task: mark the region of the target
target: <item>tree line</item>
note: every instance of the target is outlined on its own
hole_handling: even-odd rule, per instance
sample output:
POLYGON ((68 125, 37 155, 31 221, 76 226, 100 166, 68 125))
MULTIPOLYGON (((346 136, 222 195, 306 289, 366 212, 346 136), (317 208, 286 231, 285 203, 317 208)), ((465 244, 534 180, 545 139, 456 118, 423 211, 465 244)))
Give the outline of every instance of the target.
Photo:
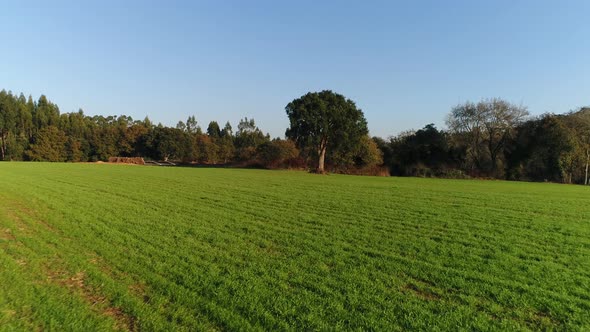
POLYGON ((105 161, 114 156, 139 157, 156 160, 171 160, 194 164, 225 164, 274 168, 306 168, 311 170, 363 174, 378 174, 386 168, 391 175, 464 178, 470 177, 588 184, 588 168, 590 160, 590 107, 563 114, 546 114, 532 118, 525 107, 497 98, 457 105, 448 112, 445 131, 430 124, 417 131, 409 131, 387 138, 369 137, 366 119, 353 101, 329 90, 310 93, 293 100, 285 108, 290 124, 284 138, 272 138, 256 126, 254 119, 242 118, 234 129, 228 121, 223 126, 212 120, 203 131, 195 116, 190 116, 173 127, 153 124, 149 119, 135 120, 128 116, 87 116, 84 112, 60 113, 59 108, 42 94, 37 100, 2 90, 0 94, 0 156, 2 160, 55 161, 83 162, 88 161, 105 161))
POLYGON ((470 177, 533 181, 543 181, 588 184, 590 156, 590 108, 583 108, 563 114, 547 114, 531 117, 525 107, 497 98, 474 103, 468 102, 452 108, 447 118, 447 130, 439 130, 432 123, 419 130, 407 132, 388 139, 374 138, 384 155, 384 162, 390 169, 392 175, 406 176, 445 177, 461 178, 470 177))
MULTIPOLYGON (((213 164, 229 164, 241 166, 259 166, 269 168, 306 168, 313 164, 309 151, 291 139, 274 138, 257 127, 254 119, 245 118, 240 120, 235 130, 228 121, 221 127, 217 121, 211 121, 203 131, 195 116, 190 116, 184 121, 179 121, 175 127, 156 125, 146 117, 142 120, 135 120, 128 116, 87 116, 82 110, 70 113, 61 113, 58 106, 42 94, 37 100, 2 90, 0 94, 0 156, 2 160, 26 161, 79 162, 105 161, 114 156, 129 157, 142 157, 154 160, 174 160, 182 163, 213 164)), ((365 134, 362 144, 366 149, 355 146, 354 156, 345 156, 344 153, 351 153, 350 149, 334 149, 328 157, 334 171, 342 171, 352 167, 378 164, 382 162, 376 144, 365 134)))

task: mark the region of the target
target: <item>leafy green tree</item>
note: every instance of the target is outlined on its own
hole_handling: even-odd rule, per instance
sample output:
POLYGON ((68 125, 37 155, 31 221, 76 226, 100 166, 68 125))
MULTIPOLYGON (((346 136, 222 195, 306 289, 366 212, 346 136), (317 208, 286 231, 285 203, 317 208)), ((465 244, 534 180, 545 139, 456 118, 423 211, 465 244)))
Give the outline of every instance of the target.
POLYGON ((176 126, 176 129, 178 129, 184 132, 186 132, 186 125, 183 121, 179 121, 176 126))
POLYGON ((381 165, 383 164, 383 153, 378 147, 375 141, 373 140, 367 135, 361 138, 361 143, 358 150, 355 154, 354 157, 355 166, 360 167, 367 167, 381 165))
POLYGON ((308 151, 317 158, 316 171, 324 174, 326 154, 329 151, 342 153, 348 150, 356 150, 361 142, 362 138, 368 134, 367 123, 362 111, 358 109, 353 101, 329 90, 318 92, 311 92, 290 102, 285 109, 290 121, 290 126, 286 132, 286 136, 294 141, 300 149, 308 151))
POLYGON ((152 130, 154 127, 154 125, 152 121, 146 116, 143 121, 142 123, 144 127, 145 127, 149 130, 152 130))
POLYGON ((149 151, 148 154, 151 158, 159 160, 175 160, 190 161, 194 153, 192 147, 191 135, 178 129, 161 126, 156 126, 153 131, 146 140, 146 145, 149 151))
MULTIPOLYGON (((18 121, 16 133, 23 140, 29 139, 33 136, 30 134, 32 127, 32 116, 34 108, 34 104, 29 104, 27 98, 21 93, 18 99, 18 103, 17 107, 18 111, 17 117, 18 121)), ((31 101, 32 103, 32 98, 29 97, 31 101)))
POLYGON ((9 152, 9 146, 8 142, 10 133, 14 134, 15 129, 17 121, 17 112, 14 98, 12 93, 2 90, 0 93, 0 151, 2 160, 6 160, 8 156, 9 152))
POLYGON ((55 126, 50 125, 42 128, 38 131, 34 138, 34 143, 32 144, 27 152, 28 158, 33 161, 47 161, 56 162, 65 161, 67 157, 66 146, 67 138, 64 132, 59 129, 55 126))
POLYGON ((218 156, 220 160, 223 160, 223 163, 227 163, 233 158, 235 151, 235 147, 233 143, 233 137, 230 135, 222 135, 222 137, 218 139, 218 156))
POLYGON ((57 126, 59 121, 59 109, 56 105, 49 101, 45 95, 41 95, 37 103, 34 116, 33 117, 33 121, 36 126, 37 130, 50 125, 57 126))
POLYGON ((298 150, 295 145, 293 141, 289 140, 276 139, 264 143, 257 147, 257 151, 258 159, 264 167, 269 168, 277 168, 283 166, 284 163, 290 159, 296 158, 299 154, 298 150))
MULTIPOLYGON (((228 120, 222 130, 220 130, 218 139, 216 139, 217 149, 217 155, 220 161, 223 161, 223 163, 227 163, 233 159, 235 153, 235 149, 233 133, 232 127, 228 120)), ((213 134, 216 130, 212 130, 213 134)))
POLYGON ((238 159, 243 161, 248 160, 253 160, 256 156, 256 149, 263 143, 270 141, 270 136, 265 134, 257 127, 254 119, 248 119, 247 117, 239 121, 237 132, 236 130, 234 143, 238 159))
POLYGON ((66 144, 66 150, 67 160, 74 162, 79 162, 87 160, 87 157, 84 152, 83 148, 82 141, 72 136, 68 136, 66 144))
POLYGON ((233 136, 233 130, 231 125, 229 121, 227 121, 221 133, 223 137, 224 136, 233 136))
POLYGON ((96 160, 108 160, 109 157, 118 156, 120 151, 119 152, 118 146, 120 138, 120 134, 117 128, 111 124, 112 119, 106 118, 102 116, 96 116, 92 118, 93 124, 91 128, 90 137, 91 147, 92 153, 96 160))
POLYGON ((198 123, 194 115, 193 116, 189 116, 186 122, 186 131, 190 134, 201 134, 201 129, 198 125, 198 123))
POLYGON ((220 128, 217 122, 215 121, 211 121, 208 126, 207 129, 207 135, 212 138, 215 139, 221 137, 222 133, 220 128))
POLYGON ((432 124, 428 124, 423 128, 415 132, 406 132, 390 140, 387 151, 386 162, 392 174, 397 175, 427 176, 441 174, 450 166, 453 164, 453 158, 449 147, 447 133, 440 131, 432 124))
POLYGON ((204 163, 216 164, 219 159, 219 148, 211 137, 207 135, 198 135, 198 146, 200 155, 199 162, 204 163))
POLYGON ((563 118, 551 114, 547 114, 537 119, 526 121, 517 128, 517 134, 509 144, 510 148, 507 154, 507 164, 508 179, 517 180, 550 181, 562 182, 567 180, 564 176, 569 178, 568 171, 573 160, 571 155, 575 148, 571 132, 564 123, 563 118))

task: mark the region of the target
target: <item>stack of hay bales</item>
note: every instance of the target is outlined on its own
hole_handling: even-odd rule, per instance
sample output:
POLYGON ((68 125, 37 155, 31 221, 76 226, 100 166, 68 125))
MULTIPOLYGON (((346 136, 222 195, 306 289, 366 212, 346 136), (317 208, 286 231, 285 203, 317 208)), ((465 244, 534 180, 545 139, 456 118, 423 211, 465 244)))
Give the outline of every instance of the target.
POLYGON ((145 165, 145 160, 141 157, 110 157, 108 161, 110 163, 123 163, 128 164, 145 165))

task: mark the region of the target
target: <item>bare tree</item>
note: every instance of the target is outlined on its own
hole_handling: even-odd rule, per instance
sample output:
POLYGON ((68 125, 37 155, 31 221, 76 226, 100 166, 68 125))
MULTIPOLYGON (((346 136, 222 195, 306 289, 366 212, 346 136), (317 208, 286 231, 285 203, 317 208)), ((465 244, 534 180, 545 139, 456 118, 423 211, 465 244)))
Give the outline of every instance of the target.
POLYGON ((481 168, 482 164, 481 155, 481 144, 482 140, 483 118, 481 113, 476 104, 467 101, 466 103, 455 106, 451 111, 447 118, 446 122, 451 132, 458 134, 466 140, 462 143, 466 145, 467 155, 473 162, 477 168, 481 168))
POLYGON ((467 151, 478 168, 483 169, 483 160, 485 152, 490 161, 490 171, 497 172, 498 158, 503 152, 506 143, 513 133, 517 125, 523 121, 529 114, 526 107, 513 104, 499 98, 492 98, 494 99, 483 100, 476 104, 469 102, 464 103, 457 106, 452 109, 447 119, 447 124, 452 133, 464 135, 467 139, 468 148, 467 151))

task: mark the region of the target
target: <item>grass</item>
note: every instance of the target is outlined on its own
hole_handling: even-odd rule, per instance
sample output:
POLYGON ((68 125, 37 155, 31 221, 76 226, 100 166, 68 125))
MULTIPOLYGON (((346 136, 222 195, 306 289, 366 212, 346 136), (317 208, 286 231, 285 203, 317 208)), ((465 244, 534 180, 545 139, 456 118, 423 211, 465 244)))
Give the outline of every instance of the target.
POLYGON ((133 330, 158 331, 190 330, 544 330, 590 330, 590 187, 492 181, 357 177, 336 175, 320 176, 299 172, 222 169, 171 168, 83 164, 0 163, 0 331, 36 330, 85 331, 133 330))

